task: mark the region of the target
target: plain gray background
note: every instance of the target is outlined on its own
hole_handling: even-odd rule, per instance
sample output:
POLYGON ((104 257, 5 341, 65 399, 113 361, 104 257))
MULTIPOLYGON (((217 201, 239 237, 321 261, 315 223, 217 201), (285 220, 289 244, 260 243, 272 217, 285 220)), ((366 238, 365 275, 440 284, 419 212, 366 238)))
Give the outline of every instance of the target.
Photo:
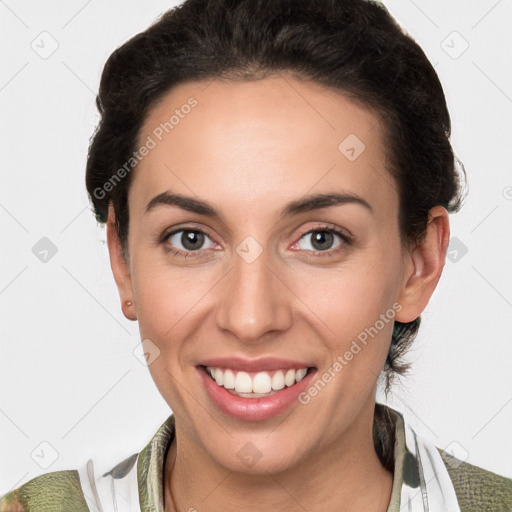
MULTIPOLYGON (((108 452, 117 461, 141 449, 171 412, 154 385, 146 366, 137 358, 138 326, 123 317, 106 250, 104 229, 97 225, 90 210, 84 180, 87 146, 97 121, 94 101, 102 67, 111 52, 178 2, 156 1, 1 1, 1 40, 1 164, 0 219, 2 230, 0 289, 1 313, 0 494, 42 473, 77 467, 91 457, 108 452), (41 262, 41 247, 49 251, 41 262)), ((510 1, 391 0, 383 3, 425 50, 443 83, 453 123, 452 143, 469 176, 469 195, 462 211, 451 217, 453 238, 442 279, 424 315, 419 336, 409 357, 414 363, 412 375, 395 388, 390 404, 403 412, 420 434, 470 462, 512 478, 512 371, 511 315, 512 309, 511 235, 512 181, 511 167, 512 113, 511 33, 512 5, 510 1)))

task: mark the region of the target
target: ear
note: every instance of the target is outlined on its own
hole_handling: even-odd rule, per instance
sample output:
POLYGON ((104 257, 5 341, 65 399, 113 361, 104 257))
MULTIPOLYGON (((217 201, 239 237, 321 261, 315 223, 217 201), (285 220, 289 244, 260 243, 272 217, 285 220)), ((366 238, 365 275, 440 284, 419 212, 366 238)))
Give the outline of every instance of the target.
POLYGON ((106 230, 107 228, 107 240, 111 266, 115 281, 117 285, 121 301, 121 305, 124 316, 131 320, 137 320, 133 296, 133 291, 129 263, 125 258, 122 253, 121 247, 115 226, 115 215, 113 206, 111 203, 109 206, 106 230), (126 303, 131 301, 132 305, 126 303))
POLYGON ((405 257, 405 269, 400 296, 398 302, 402 305, 402 309, 396 313, 395 319, 404 323, 412 322, 424 311, 440 279, 444 265, 450 237, 449 219, 447 210, 441 206, 436 206, 430 210, 426 233, 424 239, 416 244, 412 250, 408 250, 405 257))

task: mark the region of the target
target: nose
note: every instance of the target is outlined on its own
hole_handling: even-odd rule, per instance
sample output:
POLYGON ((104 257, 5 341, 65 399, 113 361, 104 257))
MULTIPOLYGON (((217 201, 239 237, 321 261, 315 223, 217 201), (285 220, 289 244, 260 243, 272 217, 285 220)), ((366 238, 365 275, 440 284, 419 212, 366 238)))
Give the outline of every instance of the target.
POLYGON ((218 328, 230 332, 240 340, 247 343, 259 342, 270 333, 284 332, 292 326, 292 304, 294 295, 287 285, 285 276, 278 270, 280 265, 270 262, 267 253, 264 251, 253 260, 242 252, 233 254, 233 266, 221 283, 221 290, 215 314, 216 323, 218 328))

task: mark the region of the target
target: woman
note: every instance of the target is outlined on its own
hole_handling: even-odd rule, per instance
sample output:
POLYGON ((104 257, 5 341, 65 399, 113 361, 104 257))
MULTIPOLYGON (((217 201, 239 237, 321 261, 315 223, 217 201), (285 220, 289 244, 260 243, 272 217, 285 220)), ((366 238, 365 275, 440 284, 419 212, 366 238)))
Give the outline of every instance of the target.
POLYGON ((92 140, 87 163, 86 184, 98 221, 106 224, 111 264, 125 317, 137 321, 150 373, 173 413, 143 450, 114 465, 91 459, 84 468, 43 474, 2 497, 0 510, 155 510, 176 511, 251 510, 452 511, 512 509, 512 481, 447 455, 415 433, 398 412, 375 401, 379 375, 383 372, 387 387, 407 368, 401 359, 418 330, 420 316, 432 296, 443 270, 450 232, 448 214, 461 206, 459 179, 450 142, 450 119, 439 79, 420 47, 400 29, 382 5, 366 1, 188 0, 112 53, 104 69, 97 102, 102 118, 92 140))

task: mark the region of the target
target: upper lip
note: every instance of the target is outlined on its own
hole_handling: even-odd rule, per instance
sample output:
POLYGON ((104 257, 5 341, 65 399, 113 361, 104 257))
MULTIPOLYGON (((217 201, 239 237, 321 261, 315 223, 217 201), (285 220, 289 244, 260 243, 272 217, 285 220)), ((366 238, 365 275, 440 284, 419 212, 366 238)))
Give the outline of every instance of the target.
POLYGON ((227 368, 240 371, 252 372, 277 370, 282 369, 292 369, 309 368, 313 366, 310 364, 294 360, 271 357, 263 357, 255 359, 246 359, 238 357, 219 357, 202 360, 199 365, 217 368, 227 368))

